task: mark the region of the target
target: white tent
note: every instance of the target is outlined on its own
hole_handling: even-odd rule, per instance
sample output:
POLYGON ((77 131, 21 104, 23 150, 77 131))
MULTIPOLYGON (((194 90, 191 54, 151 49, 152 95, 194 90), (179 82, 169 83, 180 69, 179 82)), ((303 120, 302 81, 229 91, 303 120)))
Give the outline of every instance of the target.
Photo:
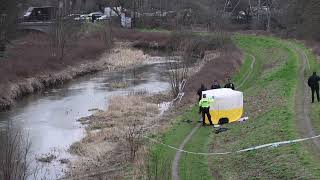
MULTIPOLYGON (((243 93, 238 91, 235 91, 231 89, 227 88, 222 88, 220 89, 216 89, 204 91, 201 93, 207 95, 207 97, 212 97, 214 98, 214 102, 210 105, 210 113, 212 121, 215 124, 230 123, 236 121, 237 121, 242 117, 243 113, 243 93)), ((206 123, 210 124, 209 123, 209 122, 206 118, 206 123)))

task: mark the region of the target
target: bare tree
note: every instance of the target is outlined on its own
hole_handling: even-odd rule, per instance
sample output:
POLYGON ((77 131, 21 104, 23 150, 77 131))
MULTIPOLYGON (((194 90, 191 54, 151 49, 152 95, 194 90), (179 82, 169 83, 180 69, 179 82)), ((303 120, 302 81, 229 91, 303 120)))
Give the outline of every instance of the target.
POLYGON ((183 61, 179 60, 177 61, 168 61, 169 74, 171 89, 172 95, 175 97, 179 94, 181 85, 185 79, 186 79, 188 74, 188 70, 189 70, 187 65, 183 63, 180 63, 183 61))
POLYGON ((11 1, 5 0, 0 0, 0 57, 2 56, 6 49, 6 45, 8 44, 10 40, 15 34, 17 25, 17 21, 20 10, 21 5, 22 7, 23 0, 9 0, 11 1))
POLYGON ((56 57, 61 60, 64 58, 65 54, 66 48, 69 42, 72 42, 76 38, 78 30, 77 22, 76 22, 69 18, 65 16, 65 15, 61 9, 59 9, 56 14, 56 17, 51 26, 50 33, 51 42, 52 50, 52 55, 56 57))
POLYGON ((121 13, 125 12, 125 9, 131 6, 132 3, 131 0, 103 0, 102 2, 101 0, 101 5, 106 6, 110 6, 111 9, 116 13, 119 18, 121 18, 121 13))
POLYGON ((142 0, 108 0, 103 4, 111 6, 111 9, 116 13, 119 18, 121 18, 123 12, 124 13, 127 15, 130 15, 133 19, 133 26, 135 26, 138 12, 138 10, 142 8, 143 3, 142 0), (128 12, 129 11, 131 12, 128 12))
POLYGON ((267 0, 266 7, 267 7, 266 12, 267 19, 267 23, 266 27, 267 26, 266 28, 269 33, 271 29, 271 24, 272 12, 272 8, 273 8, 272 4, 272 0, 267 0))
POLYGON ((124 135, 124 138, 126 143, 129 150, 129 159, 132 163, 135 160, 137 152, 141 146, 142 144, 142 137, 144 130, 142 126, 139 121, 140 120, 133 120, 133 121, 127 124, 126 131, 124 135))
POLYGON ((29 170, 28 156, 30 152, 30 144, 29 139, 24 137, 22 133, 12 128, 12 124, 11 126, 9 122, 8 128, 4 131, 0 131, 0 140, 1 144, 0 149, 0 179, 11 180, 26 180, 29 175, 29 170))
POLYGON ((114 43, 113 38, 113 30, 111 20, 110 21, 109 19, 107 23, 103 23, 101 27, 100 28, 100 32, 101 38, 104 43, 106 47, 106 48, 110 48, 113 44, 114 43))

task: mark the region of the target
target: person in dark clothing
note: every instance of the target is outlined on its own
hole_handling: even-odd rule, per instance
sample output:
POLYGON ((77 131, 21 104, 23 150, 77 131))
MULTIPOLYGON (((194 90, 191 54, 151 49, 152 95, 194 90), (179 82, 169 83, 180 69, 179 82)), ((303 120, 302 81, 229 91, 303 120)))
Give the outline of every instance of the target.
POLYGON ((235 87, 233 83, 232 83, 230 78, 228 78, 228 83, 223 87, 225 88, 229 88, 233 90, 235 90, 235 87))
POLYGON ((213 85, 212 83, 211 89, 217 89, 221 88, 221 87, 218 81, 216 80, 214 80, 213 85))
POLYGON ((207 90, 205 86, 202 84, 201 83, 201 87, 198 89, 197 94, 199 96, 199 100, 197 101, 200 101, 202 97, 202 91, 206 91, 207 90))
POLYGON ((315 73, 317 72, 313 72, 313 75, 309 77, 308 82, 309 87, 311 88, 312 94, 312 103, 314 103, 314 93, 316 93, 318 102, 320 102, 319 93, 319 85, 320 77, 315 73))
POLYGON ((213 123, 211 119, 210 110, 210 104, 214 102, 215 101, 211 98, 207 98, 206 95, 206 94, 204 94, 202 99, 201 99, 199 103, 199 107, 201 108, 203 123, 203 126, 207 125, 205 123, 205 117, 206 115, 209 121, 210 125, 213 125, 213 123))

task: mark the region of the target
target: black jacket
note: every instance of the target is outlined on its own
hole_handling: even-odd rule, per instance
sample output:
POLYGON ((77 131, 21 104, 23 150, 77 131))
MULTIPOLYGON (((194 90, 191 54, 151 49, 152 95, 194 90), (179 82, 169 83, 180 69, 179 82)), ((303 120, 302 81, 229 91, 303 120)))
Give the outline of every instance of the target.
POLYGON ((308 82, 309 87, 314 88, 319 88, 319 85, 320 77, 316 75, 313 75, 309 77, 308 82))
POLYGON ((213 84, 211 87, 211 89, 218 89, 222 87, 218 84, 213 84))
POLYGON ((223 87, 225 88, 229 88, 233 90, 235 90, 235 87, 233 83, 228 83, 223 87))
POLYGON ((207 89, 204 87, 202 87, 198 89, 197 94, 199 97, 200 100, 202 97, 202 91, 206 91, 207 89))

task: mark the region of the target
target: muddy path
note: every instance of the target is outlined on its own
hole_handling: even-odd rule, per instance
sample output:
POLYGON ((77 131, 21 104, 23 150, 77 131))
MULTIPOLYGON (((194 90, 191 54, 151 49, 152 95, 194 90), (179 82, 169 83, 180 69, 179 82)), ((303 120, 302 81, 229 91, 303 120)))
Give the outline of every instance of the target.
MULTIPOLYGON (((296 111, 297 123, 298 131, 302 137, 312 137, 317 135, 312 125, 310 117, 311 103, 311 96, 310 89, 307 84, 307 77, 305 77, 305 74, 306 70, 310 71, 309 59, 308 58, 304 51, 298 47, 294 45, 289 43, 288 45, 300 56, 300 64, 298 78, 298 82, 296 94, 296 111)), ((320 157, 320 140, 318 139, 314 139, 312 140, 313 144, 311 145, 312 151, 318 156, 316 157, 320 157)))

